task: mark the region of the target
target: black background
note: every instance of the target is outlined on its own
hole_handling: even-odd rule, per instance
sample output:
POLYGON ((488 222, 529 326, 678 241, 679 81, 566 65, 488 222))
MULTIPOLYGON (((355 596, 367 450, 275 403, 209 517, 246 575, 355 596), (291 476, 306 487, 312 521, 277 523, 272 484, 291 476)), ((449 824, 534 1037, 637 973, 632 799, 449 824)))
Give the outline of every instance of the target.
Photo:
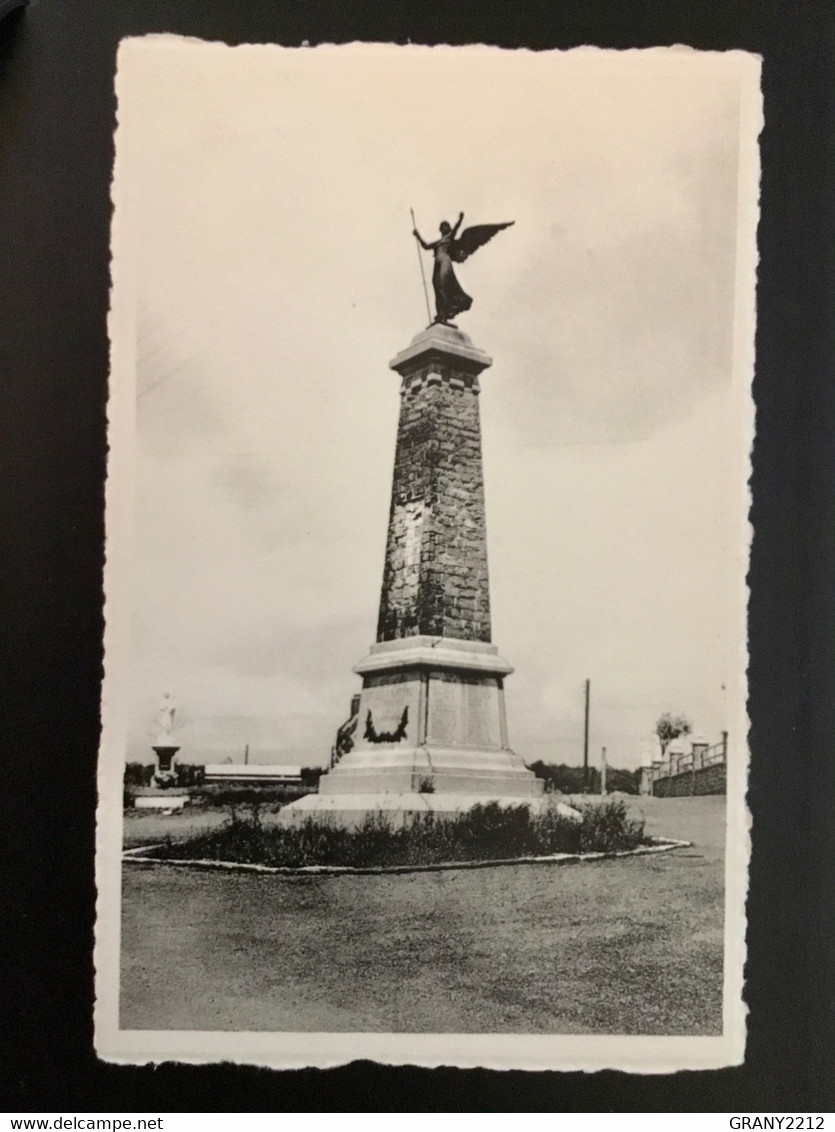
POLYGON ((500 4, 252 0, 35 0, 0 26, 0 427, 3 644, 0 677, 6 899, 1 923, 6 961, 3 1017, 9 1025, 0 1107, 13 1111, 738 1111, 830 1110, 835 1089, 833 963, 835 632, 833 609, 835 419, 833 415, 835 60, 835 7, 829 3, 590 0, 549 4, 507 0, 500 4), (716 1072, 652 1076, 389 1069, 361 1063, 337 1070, 278 1073, 239 1067, 116 1067, 97 1062, 92 1050, 95 771, 100 691, 110 202, 116 45, 120 36, 167 30, 234 42, 485 42, 536 49, 594 43, 607 48, 682 43, 702 48, 742 48, 763 54, 765 111, 755 394, 757 400, 750 619, 751 808, 754 815, 746 998, 751 1012, 745 1066, 716 1072))

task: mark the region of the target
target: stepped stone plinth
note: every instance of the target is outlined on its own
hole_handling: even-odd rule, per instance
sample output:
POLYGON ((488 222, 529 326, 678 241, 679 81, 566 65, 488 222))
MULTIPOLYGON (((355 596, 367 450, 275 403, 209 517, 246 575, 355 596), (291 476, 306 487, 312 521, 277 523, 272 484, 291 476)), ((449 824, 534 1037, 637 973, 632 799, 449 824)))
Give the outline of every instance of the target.
POLYGON ((306 796, 282 810, 282 821, 295 822, 317 814, 352 825, 370 811, 383 811, 396 821, 426 810, 453 814, 485 802, 538 804, 543 786, 509 745, 505 713, 504 680, 513 670, 491 642, 491 631, 479 404, 480 376, 492 362, 461 330, 439 323, 424 330, 389 364, 400 376, 400 411, 385 561, 376 642, 353 670, 363 678, 353 746, 320 781, 319 794, 306 796))

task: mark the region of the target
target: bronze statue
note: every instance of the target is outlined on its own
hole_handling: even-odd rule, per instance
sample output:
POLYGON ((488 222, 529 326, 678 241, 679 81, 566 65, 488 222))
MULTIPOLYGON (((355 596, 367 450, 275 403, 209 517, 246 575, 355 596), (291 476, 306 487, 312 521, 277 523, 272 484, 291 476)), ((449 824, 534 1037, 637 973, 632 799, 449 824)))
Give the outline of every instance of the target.
POLYGON ((478 249, 485 244, 498 232, 514 223, 486 224, 466 228, 458 239, 457 234, 464 217, 463 211, 453 227, 446 220, 440 223, 440 239, 430 243, 425 242, 415 226, 413 234, 425 250, 434 252, 434 265, 432 281, 435 294, 436 313, 433 323, 450 323, 455 316, 471 308, 472 300, 458 283, 453 267, 453 262, 462 263, 478 249))

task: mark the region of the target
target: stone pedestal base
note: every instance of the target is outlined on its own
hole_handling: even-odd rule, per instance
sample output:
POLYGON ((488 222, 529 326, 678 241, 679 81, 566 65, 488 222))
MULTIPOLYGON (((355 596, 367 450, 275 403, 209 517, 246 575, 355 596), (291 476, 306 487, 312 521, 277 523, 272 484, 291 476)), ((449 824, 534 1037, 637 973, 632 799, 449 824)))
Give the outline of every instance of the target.
POLYGON ((521 758, 508 748, 457 748, 426 745, 421 747, 386 747, 371 751, 366 748, 353 751, 319 781, 319 794, 324 795, 395 793, 416 793, 475 796, 485 800, 513 797, 522 800, 537 797, 542 793, 543 784, 525 766, 521 758))
POLYGON ((157 763, 153 778, 156 785, 160 787, 172 785, 176 780, 176 755, 180 748, 179 745, 175 745, 161 739, 158 743, 151 746, 155 754, 157 763))
POLYGON ((480 795, 450 794, 424 794, 412 792, 331 795, 311 794, 302 798, 281 810, 278 816, 279 825, 298 826, 311 819, 324 824, 333 824, 343 828, 355 828, 361 826, 368 815, 381 815, 394 829, 410 824, 417 815, 432 813, 439 817, 452 818, 465 813, 477 805, 493 802, 504 808, 526 805, 536 814, 553 805, 565 816, 580 819, 577 811, 562 803, 554 803, 553 799, 544 797, 487 797, 480 795))
POLYGON ((505 717, 503 679, 512 669, 490 643, 418 636, 377 643, 354 670, 363 677, 354 748, 320 780, 319 794, 307 796, 282 810, 282 822, 328 814, 341 823, 358 824, 366 812, 380 810, 392 815, 431 811, 453 814, 493 801, 506 805, 534 802, 542 796, 543 784, 508 745, 505 717))
POLYGON ((179 793, 166 789, 155 790, 151 788, 138 793, 134 799, 134 808, 139 809, 170 811, 181 809, 190 803, 190 795, 186 793, 179 793))

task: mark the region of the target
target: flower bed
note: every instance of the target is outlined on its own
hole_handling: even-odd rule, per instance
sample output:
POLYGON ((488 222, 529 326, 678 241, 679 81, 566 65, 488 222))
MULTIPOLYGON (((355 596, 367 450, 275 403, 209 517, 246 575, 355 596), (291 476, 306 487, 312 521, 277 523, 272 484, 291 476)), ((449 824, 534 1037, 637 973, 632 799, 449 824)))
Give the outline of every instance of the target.
POLYGON ((182 842, 168 841, 145 851, 144 859, 214 861, 289 868, 317 866, 339 866, 351 868, 414 867, 446 863, 538 857, 562 854, 627 852, 649 843, 643 823, 628 818, 624 803, 615 801, 581 807, 581 820, 565 817, 554 810, 532 815, 527 806, 503 808, 495 804, 480 805, 453 819, 422 813, 407 827, 395 828, 381 815, 369 815, 361 826, 351 830, 311 820, 299 828, 263 824, 257 805, 243 815, 235 810, 224 825, 182 842))

